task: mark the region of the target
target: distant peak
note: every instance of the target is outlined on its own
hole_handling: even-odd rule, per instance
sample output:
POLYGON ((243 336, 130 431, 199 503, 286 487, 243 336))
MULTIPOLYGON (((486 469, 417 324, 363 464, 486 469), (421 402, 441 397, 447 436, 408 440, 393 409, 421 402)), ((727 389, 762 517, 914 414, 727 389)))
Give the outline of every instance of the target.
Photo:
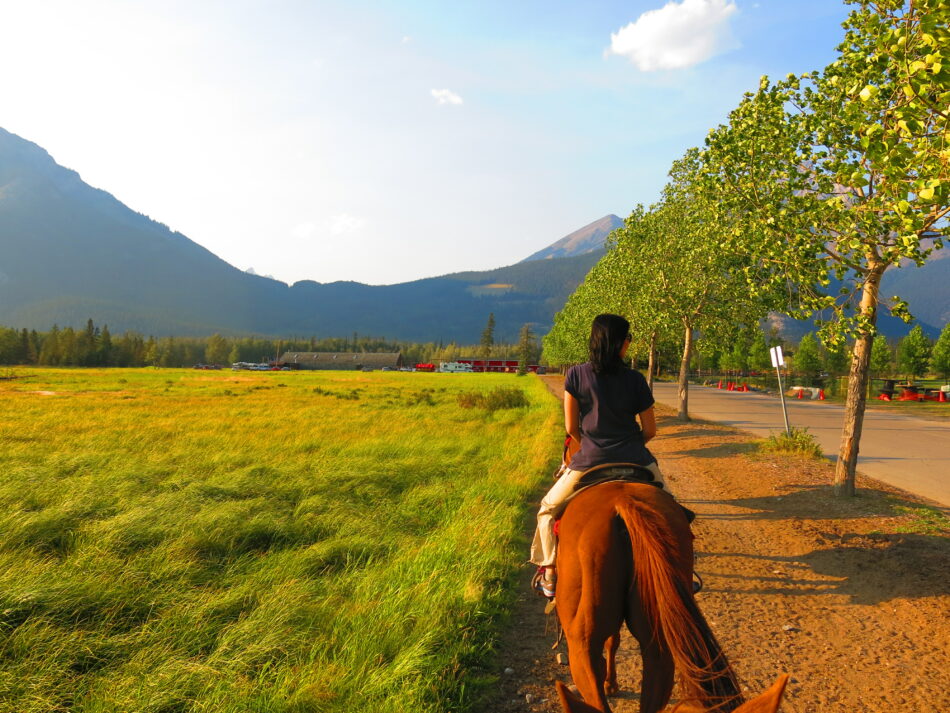
POLYGON ((586 254, 603 249, 604 243, 607 236, 616 229, 624 225, 623 220, 614 214, 610 214, 588 224, 561 238, 547 247, 525 258, 522 262, 563 257, 569 257, 586 254))

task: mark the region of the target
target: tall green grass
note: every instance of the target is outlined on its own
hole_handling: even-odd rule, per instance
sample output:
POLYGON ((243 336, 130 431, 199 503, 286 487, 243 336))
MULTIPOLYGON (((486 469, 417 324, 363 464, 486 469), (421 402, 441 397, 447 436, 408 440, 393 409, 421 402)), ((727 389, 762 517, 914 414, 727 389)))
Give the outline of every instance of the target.
POLYGON ((482 670, 510 597, 511 572, 524 556, 518 534, 529 499, 556 457, 557 410, 540 381, 517 379, 528 405, 494 412, 458 407, 459 393, 515 386, 515 376, 363 373, 214 373, 179 370, 32 370, 0 387, 0 711, 135 711, 165 713, 192 711, 457 711, 467 709, 491 682, 482 670))

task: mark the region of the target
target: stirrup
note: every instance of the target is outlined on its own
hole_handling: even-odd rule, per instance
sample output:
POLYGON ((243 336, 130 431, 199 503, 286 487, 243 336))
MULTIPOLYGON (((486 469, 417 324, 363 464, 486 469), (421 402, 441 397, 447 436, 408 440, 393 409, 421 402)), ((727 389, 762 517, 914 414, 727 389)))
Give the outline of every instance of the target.
POLYGON ((701 577, 698 573, 694 571, 693 574, 692 588, 692 592, 694 595, 702 591, 704 585, 701 577))
POLYGON ((539 567, 531 581, 531 588, 538 594, 552 601, 555 596, 555 586, 554 582, 550 582, 544 577, 545 571, 545 567, 539 567))

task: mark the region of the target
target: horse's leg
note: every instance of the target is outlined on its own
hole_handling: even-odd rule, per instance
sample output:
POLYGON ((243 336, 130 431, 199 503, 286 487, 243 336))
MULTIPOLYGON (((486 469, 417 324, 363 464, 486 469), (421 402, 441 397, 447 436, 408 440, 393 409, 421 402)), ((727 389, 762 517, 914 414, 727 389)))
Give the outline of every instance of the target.
POLYGON ((639 598, 634 594, 628 606, 626 617, 627 626, 640 645, 643 664, 639 713, 658 713, 668 702, 672 693, 674 682, 674 662, 671 654, 658 640, 640 604, 639 598))
POLYGON ((606 678, 604 686, 605 694, 609 696, 616 695, 619 691, 619 686, 617 681, 616 656, 620 643, 620 632, 619 630, 607 639, 606 646, 606 678))
POLYGON ((568 636, 568 646, 570 670, 575 685, 586 703, 605 713, 610 713, 610 708, 604 691, 605 673, 605 663, 603 655, 605 639, 599 640, 590 638, 590 632, 585 632, 579 636, 568 636))
POLYGON ((640 713, 656 713, 664 708, 671 696, 674 683, 674 665, 672 657, 669 652, 665 650, 651 637, 645 643, 641 642, 641 649, 643 656, 643 666, 640 705, 640 713))
POLYGON ((585 702, 601 711, 610 712, 604 689, 607 667, 603 654, 607 640, 617 632, 623 620, 623 607, 608 594, 612 590, 602 586, 604 574, 603 568, 594 565, 598 560, 582 550, 583 556, 578 556, 577 550, 571 551, 562 548, 558 561, 558 611, 567 641, 570 667, 573 680, 585 702))

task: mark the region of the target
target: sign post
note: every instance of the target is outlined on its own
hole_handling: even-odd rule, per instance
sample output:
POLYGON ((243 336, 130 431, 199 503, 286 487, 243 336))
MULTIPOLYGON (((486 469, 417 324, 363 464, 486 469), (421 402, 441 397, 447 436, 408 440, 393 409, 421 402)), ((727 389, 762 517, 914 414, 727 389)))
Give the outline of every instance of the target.
POLYGON ((785 366, 784 358, 781 346, 773 346, 770 350, 771 363, 776 369, 778 380, 778 386, 782 405, 786 434, 791 437, 783 386, 780 367, 785 366))

